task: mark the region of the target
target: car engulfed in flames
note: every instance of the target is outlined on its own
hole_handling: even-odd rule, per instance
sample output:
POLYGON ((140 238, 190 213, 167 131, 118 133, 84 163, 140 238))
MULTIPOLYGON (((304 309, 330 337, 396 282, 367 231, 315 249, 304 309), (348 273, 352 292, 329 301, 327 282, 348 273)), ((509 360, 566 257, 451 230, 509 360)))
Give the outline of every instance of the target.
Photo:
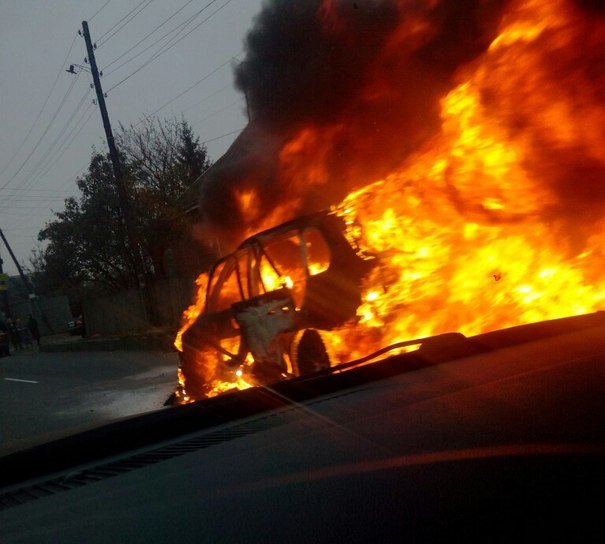
POLYGON ((176 397, 182 401, 210 396, 235 388, 244 388, 253 384, 270 383, 285 377, 297 376, 329 367, 336 362, 327 333, 353 320, 362 301, 362 280, 373 267, 375 259, 364 253, 347 239, 345 221, 334 212, 322 212, 299 218, 250 237, 233 253, 216 262, 209 274, 200 281, 201 310, 178 335, 177 346, 181 350, 180 385, 176 397))
MULTIPOLYGON (((431 1, 408 2, 397 0, 352 3, 338 0, 314 0, 307 3, 270 3, 247 46, 247 58, 237 67, 238 83, 250 98, 252 120, 202 186, 201 215, 220 236, 237 224, 238 241, 260 231, 232 254, 199 278, 197 300, 186 312, 175 344, 182 350, 178 397, 181 402, 253 384, 264 368, 275 368, 274 377, 296 375, 321 364, 299 365, 312 352, 326 353, 323 365, 357 360, 393 344, 454 331, 468 335, 596 311, 605 308, 605 71, 605 7, 591 0, 431 1), (331 212, 316 216, 338 225, 334 230, 351 262, 333 263, 341 271, 312 304, 306 293, 332 273, 321 256, 314 262, 315 240, 307 247, 306 214, 331 206, 331 212), (315 310, 324 305, 340 316, 330 321, 315 310), (304 14, 306 34, 284 32, 284 28, 297 29, 304 14), (218 376, 213 369, 224 366, 235 368, 231 375, 218 376), (276 39, 285 42, 282 56, 274 56, 276 39), (293 63, 309 71, 291 73, 286 69, 293 63), (301 254, 299 268, 288 264, 294 254, 301 254)), ((318 226, 317 255, 340 253, 318 226)))

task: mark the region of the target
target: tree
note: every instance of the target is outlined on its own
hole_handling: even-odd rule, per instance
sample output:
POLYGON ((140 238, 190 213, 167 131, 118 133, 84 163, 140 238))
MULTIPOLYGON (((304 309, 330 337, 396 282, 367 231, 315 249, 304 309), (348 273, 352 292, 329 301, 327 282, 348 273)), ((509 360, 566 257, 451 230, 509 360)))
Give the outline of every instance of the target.
POLYGON ((181 128, 180 141, 178 147, 178 162, 182 171, 181 178, 185 183, 188 188, 210 165, 205 146, 200 146, 199 138, 195 136, 187 123, 183 120, 181 123, 181 128))
POLYGON ((175 204, 178 198, 210 164, 205 147, 201 145, 186 121, 171 120, 162 122, 156 119, 146 118, 137 125, 126 128, 121 126, 117 139, 121 152, 124 156, 131 180, 132 201, 134 214, 137 219, 137 227, 139 240, 144 247, 144 255, 149 273, 154 276, 166 276, 164 261, 165 250, 178 238, 184 236, 184 230, 187 226, 179 217, 181 211, 175 204))
MULTIPOLYGON (((88 171, 76 181, 81 197, 65 199, 65 210, 55 213, 55 219, 47 223, 39 234, 39 240, 48 244, 33 256, 38 282, 57 292, 91 282, 113 291, 137 285, 134 262, 136 248, 130 247, 126 234, 109 155, 93 150, 88 171)), ((185 224, 178 220, 179 211, 175 204, 178 197, 209 164, 206 151, 185 121, 163 121, 147 118, 138 124, 127 128, 121 126, 116 138, 123 169, 124 180, 129 196, 133 220, 146 275, 149 279, 164 276, 164 251, 174 239, 184 235, 185 224)))

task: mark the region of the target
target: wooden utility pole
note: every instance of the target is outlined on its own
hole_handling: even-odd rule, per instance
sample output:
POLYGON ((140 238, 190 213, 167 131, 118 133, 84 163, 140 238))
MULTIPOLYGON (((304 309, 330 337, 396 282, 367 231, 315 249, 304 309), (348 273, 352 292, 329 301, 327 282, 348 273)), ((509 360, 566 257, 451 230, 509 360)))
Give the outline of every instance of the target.
MULTIPOLYGON (((27 292, 30 303, 30 313, 34 313, 31 308, 32 301, 37 310, 38 315, 41 317, 51 333, 54 332, 51 324, 46 314, 42 309, 39 303, 32 284, 25 275, 17 259, 2 230, 0 228, 0 237, 4 243, 16 267, 27 292)), ((10 310, 7 297, 6 301, 7 315, 8 317, 10 310)), ((0 272, 2 272, 1 262, 0 258, 0 272)))
MULTIPOLYGON (((5 317, 10 317, 10 310, 8 298, 8 294, 7 285, 0 285, 0 294, 1 306, 0 310, 4 313, 5 317)), ((6 276, 4 276, 3 267, 3 261, 0 255, 0 282, 4 283, 6 276)))
POLYGON ((129 203, 129 199, 122 174, 121 166, 105 102, 105 97, 102 89, 95 56, 94 49, 91 39, 87 21, 82 21, 83 36, 86 44, 88 59, 95 88, 98 103, 106 136, 108 146, 116 185, 117 189, 123 223, 126 229, 126 233, 132 256, 132 261, 136 276, 140 287, 144 287, 144 270, 141 258, 139 245, 135 230, 129 203))
POLYGON ((0 228, 0 237, 4 243, 15 265, 28 294, 34 295, 34 292, 29 281, 27 279, 7 240, 4 235, 3 231, 0 228))

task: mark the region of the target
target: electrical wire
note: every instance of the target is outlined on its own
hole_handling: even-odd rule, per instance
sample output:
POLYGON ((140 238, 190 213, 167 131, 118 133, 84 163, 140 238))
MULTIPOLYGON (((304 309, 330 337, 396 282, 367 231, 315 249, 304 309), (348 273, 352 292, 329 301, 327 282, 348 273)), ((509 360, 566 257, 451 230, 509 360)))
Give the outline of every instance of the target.
POLYGON ((34 186, 48 173, 60 158, 69 146, 73 140, 66 147, 64 145, 81 122, 86 113, 93 106, 90 104, 73 126, 63 141, 61 140, 90 93, 90 89, 87 89, 76 109, 72 113, 56 137, 53 143, 39 160, 25 179, 25 186, 21 187, 8 188, 14 190, 26 191, 21 193, 14 193, 6 198, 0 206, 0 210, 6 210, 8 206, 15 202, 18 196, 25 196, 28 192, 32 191, 34 186), (54 157, 50 156, 58 145, 59 149, 63 148, 60 154, 58 152, 54 157))
MULTIPOLYGON (((78 196, 73 194, 75 190, 63 191, 63 188, 69 184, 74 182, 71 176, 67 176, 65 182, 59 187, 58 191, 67 193, 62 200, 63 205, 68 198, 72 198, 78 196)), ((30 222, 36 212, 31 210, 30 212, 25 214, 21 221, 18 221, 14 226, 18 228, 30 222)), ((95 110, 93 109, 88 116, 84 123, 80 128, 75 136, 76 137, 82 129, 88 122, 95 110)), ((0 214, 2 211, 0 208, 0 214)))
POLYGON ((118 28, 103 40, 99 39, 98 47, 102 46, 119 32, 138 15, 147 7, 148 7, 150 3, 155 0, 144 0, 147 2, 136 12, 118 28))
MULTIPOLYGON (((200 145, 204 145, 221 139, 240 132, 246 127, 243 127, 238 129, 228 132, 212 138, 207 139, 201 142, 200 141, 200 145)), ((28 214, 23 221, 19 222, 15 227, 20 227, 24 223, 29 220, 32 214, 28 214)), ((92 114, 96 110, 92 110, 84 123, 80 128, 80 130, 84 127, 90 118, 92 114)), ((61 186, 63 187, 72 182, 70 178, 61 186)), ((40 208, 34 207, 33 210, 42 209, 48 209, 48 207, 44 208, 44 207, 40 208)), ((77 134, 74 136, 77 137, 77 134)))
POLYGON ((93 115, 94 111, 92 104, 87 108, 83 113, 66 138, 65 144, 59 151, 46 170, 38 177, 42 177, 46 175, 62 157, 66 151, 70 148, 73 142, 77 137, 93 115), (83 123, 81 123, 82 119, 86 116, 86 118, 83 123), (77 129, 77 132, 73 132, 77 129))
POLYGON ((109 3, 112 0, 107 0, 88 20, 88 22, 92 21, 109 3))
MULTIPOLYGON (((57 191, 54 189, 32 189, 27 191, 28 192, 40 192, 45 193, 50 192, 52 193, 57 191)), ((16 189, 10 188, 5 188, 7 189, 3 189, 3 191, 9 191, 14 192, 18 194, 21 191, 25 191, 25 189, 21 189, 15 188, 16 189)), ((3 193, 1 194, 5 194, 7 193, 3 193)))
POLYGON ((220 108, 205 116, 201 119, 192 123, 191 126, 193 127, 200 124, 206 120, 224 111, 225 111, 242 102, 242 98, 240 97, 235 101, 225 106, 220 108))
MULTIPOLYGON (((188 36, 194 31, 200 27, 204 24, 234 0, 228 0, 219 7, 211 14, 207 18, 203 20, 190 30, 184 35, 178 39, 171 45, 165 44, 167 45, 163 46, 167 48, 162 51, 159 51, 156 55, 152 60, 160 56, 175 46, 188 36)), ((212 1, 207 7, 211 5, 215 0, 212 1)), ((172 39, 176 39, 176 35, 175 37, 172 39)))
MULTIPOLYGON (((168 42, 164 46, 142 65, 130 74, 111 87, 107 92, 109 92, 116 88, 129 79, 152 62, 171 49, 192 33, 194 31, 209 20, 217 13, 229 4, 234 0, 228 0, 218 8, 210 15, 205 19, 199 23, 185 34, 172 43, 168 42)), ((208 6, 215 2, 217 0, 213 0, 208 6)))
MULTIPOLYGON (((33 181, 34 185, 39 179, 47 174, 61 158, 77 137, 81 131, 88 122, 94 112, 94 109, 91 103, 88 108, 87 108, 69 133, 65 142, 66 143, 52 161, 45 171, 38 176, 38 179, 33 181), (83 123, 81 121, 89 111, 88 115, 83 123), (77 132, 73 133, 76 128, 78 128, 77 132)), ((61 189, 54 191, 59 192, 64 192, 69 195, 73 192, 71 191, 61 191, 62 187, 67 185, 66 183, 61 186, 61 189)), ((55 198, 60 198, 63 202, 66 197, 52 197, 55 198)), ((31 214, 25 218, 26 222, 31 216, 31 214)), ((0 211, 2 210, 4 206, 0 206, 0 211)), ((24 196, 22 193, 17 196, 24 196)), ((28 189, 32 191, 36 189, 28 189)), ((13 198, 11 202, 15 201, 13 198)))
POLYGON ((230 87, 231 84, 228 84, 206 96, 199 101, 188 107, 182 110, 182 113, 185 113, 205 102, 223 91, 230 87))
POLYGON ((3 228, 2 231, 5 232, 12 232, 19 231, 30 230, 30 229, 23 227, 25 228, 3 228))
POLYGON ((34 167, 27 176, 30 179, 34 178, 38 173, 43 163, 47 161, 50 156, 57 146, 59 146, 59 142, 78 113, 79 113, 90 93, 92 89, 88 88, 80 99, 80 101, 74 110, 68 118, 48 149, 41 157, 34 167))
MULTIPOLYGON (((21 207, 18 209, 29 209, 29 213, 26 213, 24 218, 16 224, 14 226, 15 229, 21 229, 21 227, 29 221, 38 210, 42 209, 49 210, 48 206, 37 207, 36 205, 31 207, 21 207)), ((240 128, 212 138, 207 139, 204 141, 200 142, 201 146, 211 142, 216 141, 234 134, 241 132, 245 127, 240 128)), ((88 115, 86 119, 77 132, 72 138, 67 147, 68 148, 72 141, 77 137, 79 133, 88 122, 95 110, 93 109, 88 115)), ((73 181, 70 179, 62 184, 61 188, 66 186, 73 181)), ((72 191, 65 191, 69 194, 72 191)), ((62 201, 65 202, 65 197, 62 201)))
MULTIPOLYGON (((150 114, 146 116, 148 118, 153 116, 163 109, 194 88, 209 78, 229 63, 231 59, 223 63, 201 78, 191 85, 186 89, 178 94, 154 111, 150 114)), ((144 121, 140 121, 134 125, 137 126, 144 121)))
MULTIPOLYGON (((43 174, 41 171, 52 161, 51 154, 57 146, 71 123, 82 106, 90 91, 88 88, 88 92, 85 93, 80 101, 77 108, 72 113, 51 145, 24 179, 22 184, 24 189, 26 190, 30 189, 38 183, 43 174)), ((0 205, 0 209, 5 209, 15 201, 15 197, 9 197, 0 205)))
POLYGON ((110 62, 101 69, 104 71, 109 67, 125 56, 152 35, 163 26, 167 23, 179 13, 186 7, 194 1, 192 0, 188 0, 185 4, 159 25, 157 26, 147 34, 135 44, 112 61, 110 62))
POLYGON ((23 140, 21 142, 18 147, 4 167, 0 172, 0 176, 5 172, 8 167, 21 150, 29 137, 40 118, 55 88, 64 67, 76 41, 78 34, 75 34, 64 60, 62 62, 51 88, 44 101, 42 106, 37 115, 34 121, 23 140))
POLYGON ((211 2, 203 7, 198 11, 183 21, 179 23, 173 28, 164 34, 159 38, 147 46, 141 51, 119 65, 108 73, 105 76, 109 76, 127 64, 128 64, 168 37, 176 31, 176 35, 170 37, 166 44, 157 49, 159 50, 170 42, 173 38, 177 36, 205 10, 218 0, 211 0, 211 2))
MULTIPOLYGON (((20 198, 16 198, 11 201, 12 203, 19 202, 46 202, 55 201, 60 200, 58 201, 63 201, 63 197, 57 196, 49 196, 45 197, 36 197, 20 198)), ((22 194, 21 197, 23 196, 22 194)))
POLYGON ((50 120, 42 134, 37 141, 33 148, 10 179, 3 184, 1 188, 7 187, 12 181, 21 171, 38 147, 41 142, 44 138, 58 115, 62 109, 67 99, 71 93, 78 79, 79 75, 78 73, 75 78, 73 78, 57 109, 50 120))
POLYGON ((241 128, 235 130, 216 137, 200 142, 201 144, 202 145, 218 140, 233 134, 242 132, 243 131, 245 127, 241 127, 241 128))
POLYGON ((43 205, 45 206, 11 206, 10 210, 38 210, 43 209, 48 210, 48 205, 43 205))
POLYGON ((125 19, 143 4, 149 0, 143 0, 138 4, 124 16, 120 19, 111 27, 104 33, 100 36, 99 35, 98 40, 101 40, 108 34, 125 19))

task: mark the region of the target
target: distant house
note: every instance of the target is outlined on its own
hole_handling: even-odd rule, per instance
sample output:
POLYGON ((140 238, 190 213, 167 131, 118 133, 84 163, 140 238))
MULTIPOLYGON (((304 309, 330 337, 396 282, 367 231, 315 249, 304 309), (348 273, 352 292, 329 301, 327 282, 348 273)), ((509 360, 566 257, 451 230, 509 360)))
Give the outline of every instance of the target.
POLYGON ((176 203, 177 213, 173 219, 173 223, 175 232, 174 241, 171 246, 164 251, 165 268, 168 276, 188 277, 192 279, 210 267, 216 256, 211 243, 205 243, 197 234, 201 219, 199 209, 199 199, 200 187, 206 173, 204 173, 195 180, 179 198, 176 203))
POLYGON ((189 187, 178 199, 179 217, 174 221, 188 221, 188 235, 181 242, 170 249, 168 257, 173 259, 173 267, 180 275, 207 269, 218 255, 222 255, 232 250, 241 240, 237 237, 240 232, 239 214, 233 194, 234 188, 262 187, 277 162, 277 156, 284 139, 268 131, 256 123, 250 123, 233 142, 226 152, 189 187), (221 225, 220 234, 210 234, 213 225, 221 225), (230 225, 235 236, 227 240, 227 235, 230 225))

